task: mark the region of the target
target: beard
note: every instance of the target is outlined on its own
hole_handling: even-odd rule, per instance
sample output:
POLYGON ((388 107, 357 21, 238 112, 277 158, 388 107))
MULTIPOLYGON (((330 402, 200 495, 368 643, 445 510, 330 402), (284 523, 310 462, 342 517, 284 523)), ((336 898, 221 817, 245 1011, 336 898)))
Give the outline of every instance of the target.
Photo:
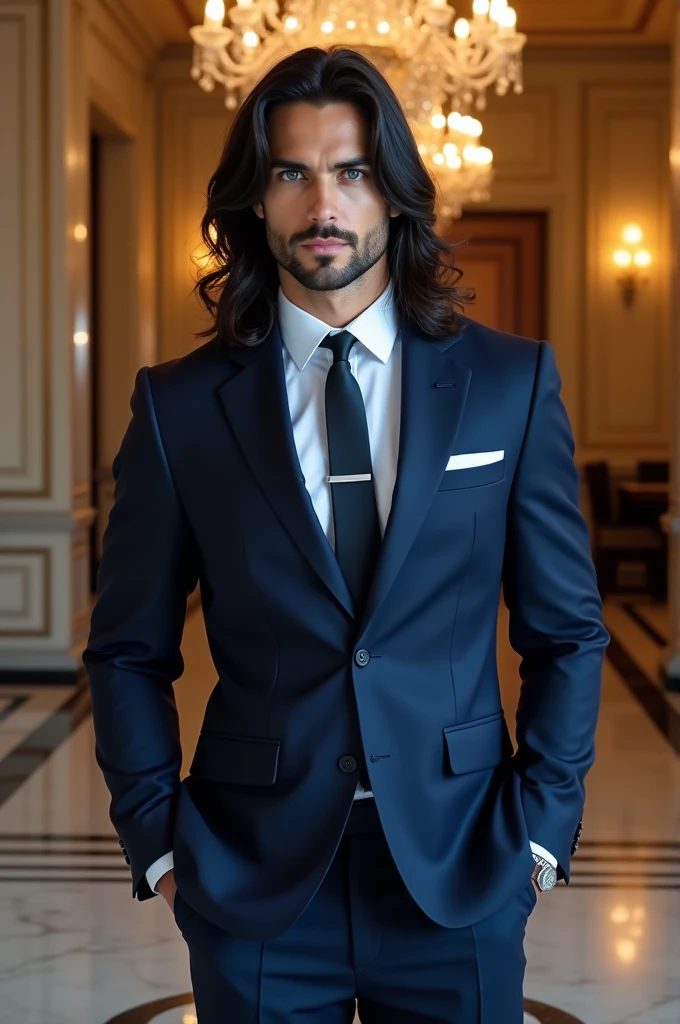
POLYGON ((355 233, 333 228, 317 228, 295 235, 287 242, 282 234, 276 231, 265 221, 268 245, 277 263, 305 288, 315 291, 331 291, 346 287, 362 276, 378 262, 387 249, 389 237, 389 217, 386 216, 360 239, 355 233), (306 268, 294 253, 295 244, 316 238, 323 240, 335 237, 351 246, 352 251, 346 264, 341 267, 333 266, 336 255, 314 255, 316 266, 306 268))

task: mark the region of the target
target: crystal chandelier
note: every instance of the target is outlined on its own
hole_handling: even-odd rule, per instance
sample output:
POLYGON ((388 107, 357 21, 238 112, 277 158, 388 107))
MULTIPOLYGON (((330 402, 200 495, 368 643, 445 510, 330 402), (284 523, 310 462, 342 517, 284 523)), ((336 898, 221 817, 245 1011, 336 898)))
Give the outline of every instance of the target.
POLYGON ((430 173, 436 178, 439 188, 438 213, 444 217, 459 218, 465 203, 481 202, 490 199, 490 186, 493 174, 492 167, 493 154, 491 150, 478 144, 483 129, 480 121, 470 116, 453 111, 446 118, 439 107, 426 123, 411 124, 419 151, 430 173))
POLYGON ((474 0, 472 19, 454 18, 455 11, 446 0, 280 0, 239 0, 228 12, 228 25, 224 25, 225 7, 223 0, 207 0, 203 24, 189 29, 195 47, 191 75, 205 91, 212 91, 218 82, 224 87, 226 107, 234 110, 269 67, 279 59, 303 47, 341 44, 365 53, 387 77, 412 120, 425 124, 438 106, 462 113, 484 109, 486 89, 494 83, 497 94, 504 95, 511 86, 516 93, 522 92, 522 50, 527 37, 516 31, 516 13, 506 0, 474 0))

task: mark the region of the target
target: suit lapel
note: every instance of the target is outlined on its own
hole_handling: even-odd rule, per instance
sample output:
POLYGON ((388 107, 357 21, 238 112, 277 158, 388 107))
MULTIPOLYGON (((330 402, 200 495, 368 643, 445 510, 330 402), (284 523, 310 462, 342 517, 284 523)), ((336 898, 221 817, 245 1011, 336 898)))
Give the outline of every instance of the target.
MULTIPOLYGON (((402 380, 400 433, 397 475, 386 529, 360 628, 361 635, 390 590, 433 500, 461 421, 471 378, 471 369, 453 360, 448 350, 461 334, 439 341, 424 338, 404 325, 402 332, 402 380), (435 388, 436 382, 452 385, 435 388)), ((276 322, 269 336, 260 346, 230 350, 229 356, 242 367, 218 388, 219 399, 239 446, 267 500, 307 560, 347 612, 356 618, 353 599, 333 550, 321 526, 306 487, 295 445, 287 396, 280 330, 276 322)))
POLYGON ((285 528, 317 573, 350 615, 355 616, 354 602, 333 550, 322 528, 306 487, 295 445, 286 387, 280 330, 277 322, 268 337, 260 346, 230 350, 229 356, 241 364, 242 368, 218 388, 218 393, 222 406, 243 454, 262 491, 285 528))
POLYGON ((424 338, 404 325, 402 331, 402 370, 401 415, 397 473, 390 511, 380 552, 359 631, 361 636, 392 586, 432 502, 454 444, 462 418, 472 373, 468 367, 454 360, 448 350, 459 338, 460 334, 438 341, 424 338), (436 387, 437 382, 452 386, 436 387))

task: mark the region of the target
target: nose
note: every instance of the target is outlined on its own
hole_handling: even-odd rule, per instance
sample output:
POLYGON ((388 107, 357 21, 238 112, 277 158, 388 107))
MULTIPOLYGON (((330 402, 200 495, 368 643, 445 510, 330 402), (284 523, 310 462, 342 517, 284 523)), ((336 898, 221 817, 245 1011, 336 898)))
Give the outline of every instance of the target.
POLYGON ((336 222, 338 218, 335 189, 331 183, 321 177, 312 185, 308 216, 312 223, 336 222))

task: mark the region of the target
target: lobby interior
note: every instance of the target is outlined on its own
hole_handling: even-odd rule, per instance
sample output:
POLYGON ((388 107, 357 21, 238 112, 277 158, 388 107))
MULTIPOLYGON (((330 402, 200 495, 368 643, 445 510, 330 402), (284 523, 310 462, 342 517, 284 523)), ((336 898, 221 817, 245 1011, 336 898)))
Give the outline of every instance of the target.
MULTIPOLYGON (((201 0, 0 0, 0 63, 4 84, 0 123, 0 218, 4 240, 0 301, 4 313, 0 369, 0 1024, 196 1024, 185 944, 163 899, 137 903, 108 813, 109 797, 95 759, 89 691, 81 660, 95 596, 98 559, 113 497, 112 463, 129 420, 136 370, 189 353, 207 322, 191 291, 205 261, 198 230, 207 186, 231 120, 220 89, 206 93, 192 80, 190 27, 204 19, 201 0)), ((478 297, 465 315, 503 331, 549 341, 554 347, 582 479, 582 509, 588 521, 611 641, 605 660, 594 766, 588 776, 582 840, 572 862, 572 881, 540 896, 526 932, 525 1024, 678 1024, 680 1016, 680 392, 680 3, 673 0, 517 0, 518 26, 527 34, 522 95, 488 95, 482 122, 495 167, 490 199, 465 206, 461 218, 441 217, 437 228, 450 239, 465 240, 457 260, 478 297), (612 255, 629 243, 650 253, 631 277, 612 255)), ((185 670, 175 687, 186 775, 215 677, 197 591, 189 598, 182 647, 185 670)), ((520 662, 508 639, 508 612, 500 599, 497 657, 503 705, 513 740, 520 662)))

